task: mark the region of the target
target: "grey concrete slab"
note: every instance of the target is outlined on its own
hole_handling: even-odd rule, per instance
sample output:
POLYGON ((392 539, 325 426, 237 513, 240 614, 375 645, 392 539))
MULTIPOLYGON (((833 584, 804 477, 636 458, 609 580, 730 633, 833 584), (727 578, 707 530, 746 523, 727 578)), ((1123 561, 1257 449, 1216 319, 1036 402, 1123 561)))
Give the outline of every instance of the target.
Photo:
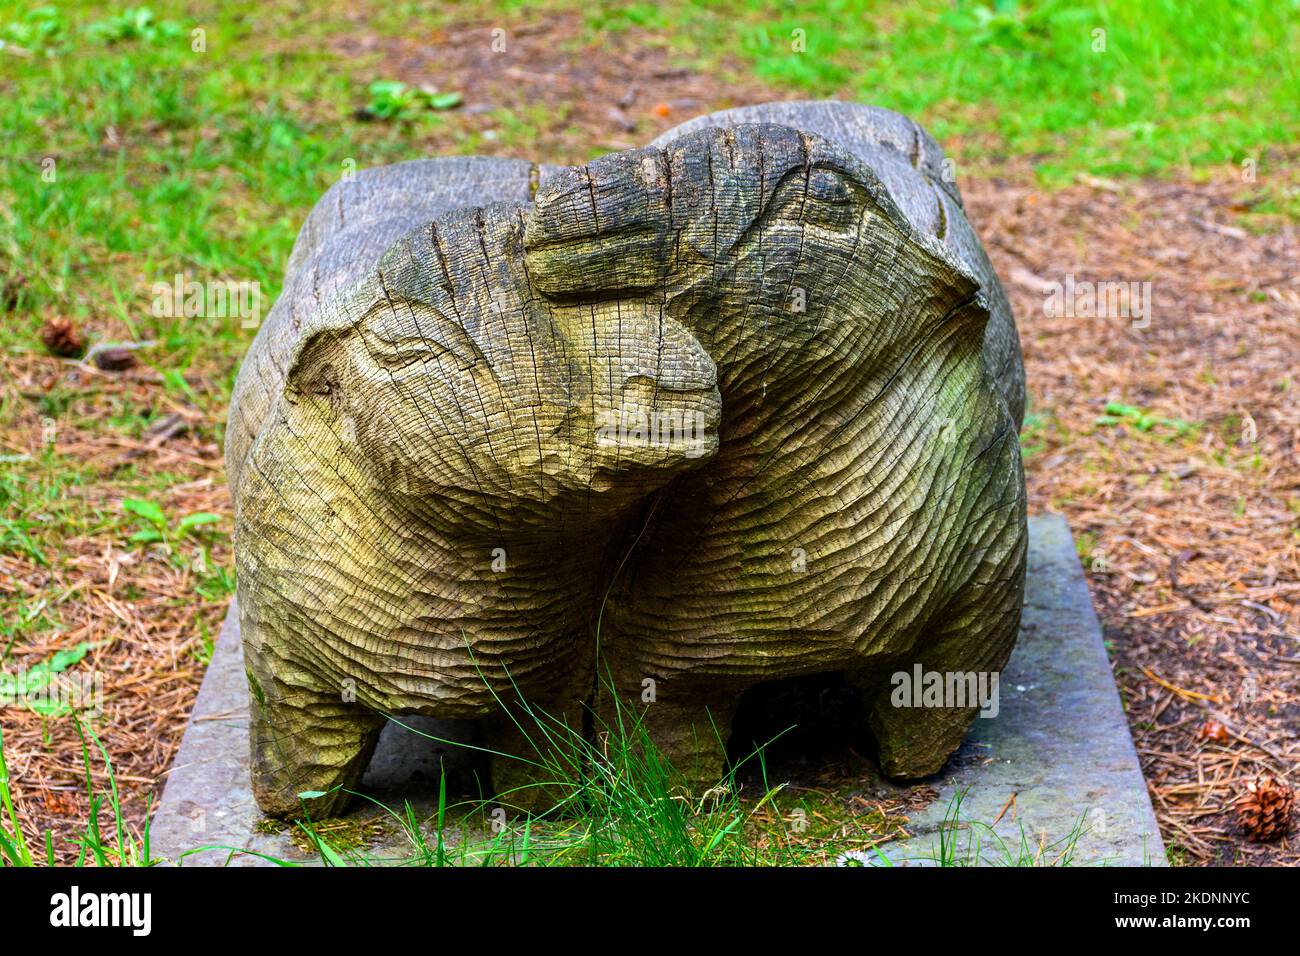
MULTIPOLYGON (((1165 865, 1164 849, 1069 529, 1062 516, 1031 517, 1029 566, 1021 637, 1000 682, 998 716, 977 720, 964 745, 932 782, 941 795, 928 809, 912 816, 910 842, 888 844, 863 863, 931 866, 940 854, 969 863, 994 864, 1031 859, 1050 864, 1066 853, 1074 864, 1165 865), (960 794, 958 824, 945 825, 960 794)), ((288 835, 265 825, 253 802, 248 777, 247 697, 236 611, 231 607, 152 825, 153 854, 186 865, 271 865, 257 854, 304 863, 314 862, 288 835), (220 846, 245 852, 207 851, 185 854, 202 846, 220 846)), ((431 808, 439 763, 464 769, 473 759, 465 750, 442 745, 390 722, 360 790, 396 808, 407 798, 422 812, 431 808)), ((404 721, 435 737, 463 740, 464 727, 410 718, 404 721)), ((373 856, 403 859, 409 854, 398 837, 380 835, 367 851, 373 856)), ((349 815, 360 822, 383 811, 365 804, 349 815)))

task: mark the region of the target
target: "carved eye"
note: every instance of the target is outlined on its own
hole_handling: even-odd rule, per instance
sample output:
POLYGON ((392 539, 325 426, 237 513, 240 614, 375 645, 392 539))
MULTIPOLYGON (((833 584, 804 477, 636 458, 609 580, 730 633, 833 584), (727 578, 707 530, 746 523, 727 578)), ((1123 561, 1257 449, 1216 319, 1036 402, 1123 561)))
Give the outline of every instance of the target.
POLYGON ((427 304, 403 299, 376 305, 361 323, 362 341, 372 360, 392 369, 424 361, 438 361, 451 357, 463 366, 474 363, 477 350, 460 326, 427 304))
POLYGON ((405 301, 390 305, 375 307, 361 325, 368 345, 381 351, 402 354, 428 349, 427 340, 422 331, 420 320, 405 301))
POLYGON ((862 189, 840 172, 826 167, 813 167, 806 178, 796 175, 786 180, 779 189, 773 207, 775 218, 830 231, 843 232, 855 230, 863 205, 862 189))
POLYGON ((804 220, 810 225, 838 231, 843 231, 852 228, 858 220, 860 207, 856 193, 858 189, 839 173, 826 168, 813 168, 809 175, 803 213, 804 220))

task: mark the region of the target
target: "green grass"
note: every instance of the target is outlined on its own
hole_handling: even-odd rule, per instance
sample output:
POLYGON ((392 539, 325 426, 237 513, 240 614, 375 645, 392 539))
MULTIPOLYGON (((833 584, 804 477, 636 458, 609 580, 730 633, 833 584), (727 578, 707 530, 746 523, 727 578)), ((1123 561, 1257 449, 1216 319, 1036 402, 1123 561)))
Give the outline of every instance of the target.
POLYGON ((987 865, 1014 867, 1068 867, 1080 863, 1106 863, 1102 861, 1078 861, 1078 842, 1089 830, 1086 813, 1080 816, 1068 833, 1058 838, 1036 844, 1031 841, 1022 824, 1018 824, 1015 836, 1009 841, 995 831, 994 826, 980 821, 963 821, 961 809, 967 791, 958 791, 948 803, 938 834, 938 844, 930 860, 942 867, 965 867, 987 865))
MULTIPOLYGON (((432 820, 422 822, 408 804, 401 813, 384 808, 394 831, 406 839, 409 855, 400 863, 421 866, 473 865, 618 866, 758 866, 807 864, 822 858, 827 848, 791 839, 777 803, 780 787, 770 787, 758 798, 741 799, 733 770, 702 794, 682 789, 673 768, 654 745, 640 720, 622 710, 617 726, 601 728, 599 745, 548 716, 534 711, 530 716, 534 733, 549 745, 540 766, 547 794, 555 803, 543 813, 517 812, 510 805, 523 795, 517 791, 489 800, 472 800, 449 804, 443 788, 432 820), (776 812, 770 816, 763 813, 770 805, 776 812)), ((364 848, 353 850, 338 845, 325 830, 302 823, 323 862, 372 864, 379 861, 364 848)))
MULTIPOLYGON (((325 39, 354 29, 341 13, 294 14, 286 5, 238 0, 187 18, 179 3, 158 3, 154 15, 77 0, 57 8, 17 7, 0 16, 0 37, 29 44, 30 58, 0 52, 0 136, 9 155, 0 170, 0 275, 22 275, 18 314, 52 311, 84 319, 115 317, 134 338, 159 341, 149 361, 181 371, 213 349, 237 356, 250 338, 235 320, 153 317, 147 307, 149 286, 179 273, 258 282, 268 306, 277 291, 287 250, 306 211, 352 160, 360 167, 411 157, 413 141, 443 121, 430 94, 373 80, 382 63, 331 56, 325 39), (365 107, 415 117, 410 123, 362 123, 351 114, 365 107), (204 30, 204 53, 192 50, 194 29, 204 30)), ((813 96, 846 95, 913 114, 943 140, 959 142, 958 159, 977 163, 1015 155, 1035 157, 1042 175, 1155 173, 1177 166, 1238 162, 1300 139, 1300 80, 1294 54, 1300 43, 1300 0, 1201 3, 1193 14, 1175 0, 1015 3, 856 3, 840 0, 769 4, 740 0, 714 4, 615 4, 595 10, 571 0, 547 0, 545 7, 583 10, 588 33, 638 26, 691 63, 711 66, 728 57, 778 88, 813 96), (1093 52, 1093 29, 1106 30, 1106 52, 1093 52), (794 30, 806 30, 806 52, 791 50, 794 30)), ((404 6, 368 25, 397 34, 498 7, 468 3, 419 18, 404 6)), ((498 144, 526 154, 543 115, 503 118, 498 144)), ((0 328, 0 348, 33 348, 33 323, 21 321, 0 328)), ((502 23, 524 23, 527 16, 507 4, 502 23)))
MULTIPOLYGON (((744 866, 809 865, 837 852, 834 842, 792 831, 778 799, 784 785, 763 784, 759 797, 743 797, 736 775, 749 760, 764 763, 761 748, 733 766, 713 785, 701 791, 691 790, 654 741, 644 723, 645 714, 613 695, 614 713, 607 722, 594 714, 590 734, 526 703, 515 688, 510 700, 497 698, 532 748, 532 754, 510 755, 486 750, 498 760, 523 760, 535 782, 494 795, 448 803, 445 776, 441 777, 436 808, 431 819, 423 819, 408 802, 399 812, 361 793, 353 796, 373 804, 381 812, 359 822, 312 821, 312 804, 326 793, 302 792, 303 818, 295 823, 297 843, 317 854, 324 865, 487 866, 499 865, 590 866, 744 866), (368 840, 385 833, 400 834, 406 845, 405 855, 379 857, 368 850, 368 840)), ((181 860, 196 854, 241 852, 236 846, 204 846, 185 853, 181 860)), ((439 743, 456 745, 405 725, 408 730, 439 743)))
MULTIPOLYGON (((748 757, 762 768, 760 792, 745 795, 736 778, 744 760, 703 792, 684 790, 676 773, 630 707, 619 707, 612 723, 601 725, 593 741, 542 712, 527 710, 528 727, 547 754, 537 762, 553 805, 543 812, 507 812, 513 794, 450 802, 442 777, 433 814, 424 818, 408 801, 398 810, 358 793, 355 797, 378 808, 377 813, 344 821, 311 821, 309 810, 314 794, 304 794, 304 818, 293 823, 294 844, 327 866, 486 867, 490 866, 587 867, 747 867, 828 865, 1055 866, 1106 862, 1078 860, 1078 843, 1088 832, 1083 816, 1068 833, 1050 842, 1032 843, 1023 828, 1008 842, 990 824, 962 819, 960 791, 947 804, 935 847, 928 851, 911 848, 906 855, 890 849, 890 841, 904 834, 903 822, 873 812, 850 818, 841 807, 830 810, 839 818, 822 830, 806 829, 808 801, 785 795, 785 785, 767 784, 761 747, 748 757), (377 852, 372 845, 382 839, 403 849, 377 852)), ((185 853, 182 860, 216 852, 227 857, 245 850, 229 846, 203 846, 185 853)), ((278 866, 299 866, 297 862, 255 853, 278 866)))
POLYGON ((1104 0, 863 2, 859 0, 805 0, 777 3, 743 0, 709 5, 676 2, 589 13, 591 30, 648 25, 706 62, 730 54, 773 85, 817 96, 840 95, 896 109, 917 118, 941 140, 968 139, 957 158, 974 160, 1019 155, 1036 159, 1040 173, 1050 179, 1068 178, 1081 171, 1108 175, 1155 174, 1173 167, 1244 161, 1273 146, 1294 144, 1300 131, 1300 73, 1295 54, 1300 44, 1300 4, 1295 0, 1183 3, 1173 0, 1104 0), (797 30, 803 30, 803 52, 796 51, 797 30))
MULTIPOLYGON (((100 4, 73 1, 48 14, 33 6, 0 14, 0 34, 30 43, 33 56, 0 55, 0 135, 10 156, 0 171, 0 195, 7 227, 0 251, 29 282, 20 292, 22 312, 50 305, 75 316, 109 311, 138 337, 161 340, 164 365, 181 368, 210 343, 240 349, 248 337, 235 323, 153 318, 140 305, 142 287, 181 271, 260 282, 268 304, 278 287, 285 255, 304 213, 351 159, 363 166, 410 157, 410 124, 364 124, 350 117, 360 107, 418 115, 417 125, 442 122, 421 91, 374 83, 375 63, 332 56, 321 39, 353 29, 340 12, 298 16, 276 3, 230 2, 188 19, 179 4, 160 3, 142 28, 139 9, 104 10, 100 4), (195 28, 204 30, 205 52, 192 51, 195 28), (292 33, 297 41, 264 48, 292 33), (50 158, 54 182, 41 176, 50 158)), ((961 140, 960 159, 974 161, 1016 155, 1036 157, 1042 175, 1155 173, 1173 167, 1242 161, 1300 138, 1299 0, 1250 0, 1199 3, 1194 12, 1175 0, 1127 0, 1123 2, 860 3, 838 0, 770 4, 747 0, 710 4, 614 4, 595 10, 571 0, 550 0, 542 6, 583 10, 589 33, 639 26, 692 62, 711 65, 728 56, 776 87, 813 96, 846 95, 913 114, 943 140, 961 140), (791 50, 795 30, 806 30, 806 52, 791 50), (1096 29, 1105 30, 1105 52, 1093 52, 1096 29)), ((539 118, 501 128, 506 143, 525 153, 539 118)), ((376 17, 370 27, 400 33, 412 23, 411 11, 400 7, 391 18, 376 17)), ((427 26, 494 7, 468 3, 423 18, 427 26)), ((0 344, 31 344, 30 330, 20 323, 0 332, 0 344)), ((512 10, 501 22, 522 22, 526 15, 512 10)))

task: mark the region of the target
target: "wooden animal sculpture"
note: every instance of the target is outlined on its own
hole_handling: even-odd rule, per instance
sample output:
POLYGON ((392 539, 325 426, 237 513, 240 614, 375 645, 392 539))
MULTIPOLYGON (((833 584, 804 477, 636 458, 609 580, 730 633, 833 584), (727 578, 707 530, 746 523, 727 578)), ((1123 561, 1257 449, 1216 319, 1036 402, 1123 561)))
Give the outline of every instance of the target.
POLYGON ((1013 317, 934 142, 906 118, 850 103, 776 104, 702 117, 653 144, 570 169, 483 158, 422 161, 373 170, 331 188, 308 218, 289 262, 284 291, 255 340, 235 388, 226 455, 234 497, 241 622, 251 694, 254 793, 265 812, 294 815, 303 791, 325 792, 313 815, 340 810, 364 769, 388 713, 483 720, 488 749, 528 759, 493 758, 494 785, 502 792, 538 781, 538 737, 518 725, 520 699, 579 728, 631 700, 655 741, 689 784, 717 780, 734 709, 747 689, 774 679, 835 672, 861 691, 886 773, 908 778, 934 773, 963 739, 977 705, 899 706, 892 675, 997 673, 1016 638, 1024 580, 1025 496, 1017 434, 1023 409, 1023 371, 1013 317))

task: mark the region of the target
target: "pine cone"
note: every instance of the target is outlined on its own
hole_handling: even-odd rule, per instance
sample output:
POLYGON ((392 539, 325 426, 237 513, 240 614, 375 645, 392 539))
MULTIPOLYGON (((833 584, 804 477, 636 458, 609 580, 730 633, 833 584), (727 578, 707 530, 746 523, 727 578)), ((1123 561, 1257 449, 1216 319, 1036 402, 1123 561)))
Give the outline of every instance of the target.
POLYGON ((1235 810, 1250 839, 1263 842, 1281 838, 1288 832, 1294 803, 1294 790, 1269 774, 1265 773, 1246 783, 1246 791, 1235 801, 1235 810))
POLYGON ((79 357, 85 350, 85 340, 69 318, 52 318, 45 323, 41 331, 41 338, 47 349, 54 355, 67 358, 79 357))

